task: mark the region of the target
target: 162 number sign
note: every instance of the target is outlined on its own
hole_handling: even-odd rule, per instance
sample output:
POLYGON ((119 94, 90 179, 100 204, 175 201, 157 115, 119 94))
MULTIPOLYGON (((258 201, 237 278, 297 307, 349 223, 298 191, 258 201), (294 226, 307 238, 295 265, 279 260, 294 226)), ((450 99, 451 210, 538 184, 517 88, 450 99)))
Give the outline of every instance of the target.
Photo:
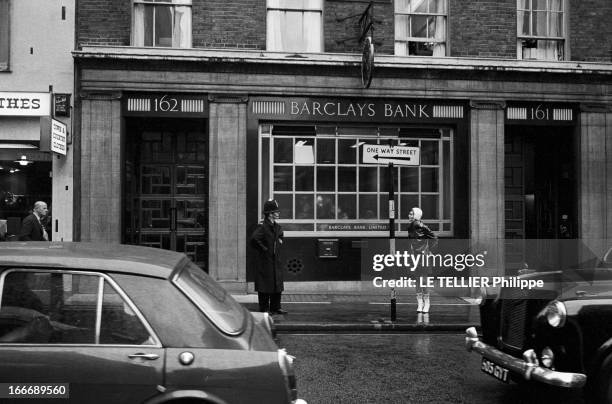
POLYGON ((165 95, 160 98, 153 98, 153 110, 156 112, 181 112, 179 101, 177 98, 173 98, 168 96, 169 95, 165 95))

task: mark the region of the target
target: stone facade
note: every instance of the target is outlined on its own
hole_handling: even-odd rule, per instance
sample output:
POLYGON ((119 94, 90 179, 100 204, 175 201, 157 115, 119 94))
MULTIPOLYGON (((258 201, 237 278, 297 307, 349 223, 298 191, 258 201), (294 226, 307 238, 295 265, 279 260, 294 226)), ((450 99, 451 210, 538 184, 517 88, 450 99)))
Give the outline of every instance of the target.
MULTIPOLYGON (((570 55, 575 62, 516 61, 516 1, 449 0, 449 57, 439 58, 393 56, 393 1, 374 1, 375 73, 371 88, 363 88, 359 74, 361 61, 360 46, 354 39, 359 32, 358 18, 369 2, 336 0, 324 2, 324 54, 300 54, 265 51, 265 1, 193 1, 193 49, 129 48, 129 12, 118 2, 102 3, 108 9, 103 19, 93 0, 79 2, 78 49, 75 53, 78 74, 80 127, 75 135, 81 158, 77 167, 80 177, 80 223, 77 230, 81 240, 121 241, 121 145, 124 139, 121 105, 128 93, 206 94, 208 101, 209 185, 209 273, 233 291, 247 290, 248 232, 261 216, 257 208, 258 159, 251 156, 258 146, 257 121, 247 107, 252 97, 325 97, 362 100, 375 99, 451 100, 465 105, 465 117, 455 128, 462 143, 457 157, 466 163, 455 175, 462 178, 466 196, 454 219, 459 223, 457 237, 469 238, 475 243, 497 243, 504 238, 504 139, 507 131, 506 104, 520 102, 568 104, 575 111, 576 177, 577 237, 604 238, 612 235, 611 203, 612 153, 612 121, 610 117, 612 69, 611 60, 608 47, 587 46, 576 31, 589 32, 582 24, 600 25, 610 17, 609 7, 593 15, 586 6, 570 2, 570 55)), ((313 290, 351 290, 346 282, 320 282, 311 283, 313 290)), ((504 266, 503 245, 492 246, 500 253, 489 261, 498 269, 504 266)), ((293 241, 303 245, 316 245, 316 237, 293 241)), ((304 290, 307 286, 288 286, 287 290, 304 290)))

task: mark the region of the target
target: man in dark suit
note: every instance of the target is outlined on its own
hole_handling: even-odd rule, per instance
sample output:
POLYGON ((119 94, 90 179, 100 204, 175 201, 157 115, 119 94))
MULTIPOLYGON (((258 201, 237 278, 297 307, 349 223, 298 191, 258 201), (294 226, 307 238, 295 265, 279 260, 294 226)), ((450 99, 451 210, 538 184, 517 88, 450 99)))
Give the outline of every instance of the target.
POLYGON ((41 201, 37 201, 34 205, 32 214, 26 216, 23 220, 19 236, 19 240, 24 241, 48 241, 49 238, 48 234, 41 221, 48 213, 47 204, 41 201))

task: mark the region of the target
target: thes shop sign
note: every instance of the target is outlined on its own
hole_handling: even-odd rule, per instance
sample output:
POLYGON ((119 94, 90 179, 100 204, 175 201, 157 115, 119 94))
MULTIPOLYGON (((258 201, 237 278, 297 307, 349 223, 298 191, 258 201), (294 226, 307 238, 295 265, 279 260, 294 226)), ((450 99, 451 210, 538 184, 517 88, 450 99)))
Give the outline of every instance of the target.
POLYGON ((51 111, 51 93, 12 92, 0 92, 0 116, 49 116, 51 111))
POLYGON ((394 121, 426 121, 436 119, 464 119, 464 105, 453 104, 444 102, 431 102, 404 100, 358 100, 302 99, 265 100, 256 99, 251 102, 250 112, 257 116, 306 120, 361 120, 394 121))

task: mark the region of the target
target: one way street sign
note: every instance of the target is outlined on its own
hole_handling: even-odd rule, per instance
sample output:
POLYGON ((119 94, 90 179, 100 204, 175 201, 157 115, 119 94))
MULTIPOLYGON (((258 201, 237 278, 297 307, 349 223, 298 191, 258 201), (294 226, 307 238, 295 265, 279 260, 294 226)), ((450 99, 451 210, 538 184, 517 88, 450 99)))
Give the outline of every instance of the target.
POLYGON ((387 164, 392 163, 398 165, 403 165, 418 166, 420 163, 420 149, 417 147, 392 146, 364 144, 362 148, 363 150, 363 163, 382 164, 387 164))

